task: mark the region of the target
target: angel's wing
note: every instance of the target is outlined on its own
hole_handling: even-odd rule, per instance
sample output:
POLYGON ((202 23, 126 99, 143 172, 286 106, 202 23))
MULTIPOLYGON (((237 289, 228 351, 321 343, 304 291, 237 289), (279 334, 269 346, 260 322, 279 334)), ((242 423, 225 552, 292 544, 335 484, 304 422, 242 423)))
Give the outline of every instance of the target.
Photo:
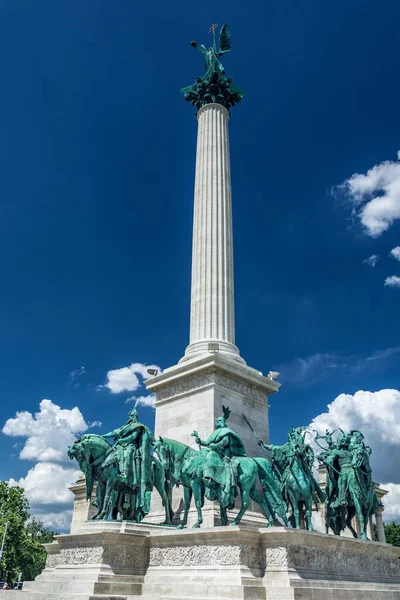
POLYGON ((232 47, 231 44, 231 35, 227 24, 223 24, 220 31, 220 39, 219 37, 220 45, 220 51, 225 52, 226 52, 230 51, 232 47))

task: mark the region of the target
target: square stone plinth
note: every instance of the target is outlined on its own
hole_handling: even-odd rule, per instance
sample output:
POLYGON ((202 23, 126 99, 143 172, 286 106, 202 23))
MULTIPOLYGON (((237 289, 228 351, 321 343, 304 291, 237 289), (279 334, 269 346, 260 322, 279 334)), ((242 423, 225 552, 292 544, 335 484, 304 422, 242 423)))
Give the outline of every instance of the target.
MULTIPOLYGON (((262 453, 253 434, 243 418, 243 413, 265 443, 269 443, 268 396, 279 390, 279 383, 267 378, 258 371, 242 363, 218 353, 211 353, 200 358, 186 361, 168 369, 160 375, 146 382, 146 388, 156 394, 155 437, 160 436, 176 440, 198 449, 192 433, 195 429, 202 439, 207 439, 214 429, 215 420, 223 414, 222 406, 228 406, 232 412, 226 424, 242 438, 248 456, 258 456, 262 453)), ((219 523, 219 509, 216 504, 206 501, 203 512, 204 524, 209 527, 219 523)), ((153 492, 152 499, 151 513, 145 521, 162 522, 164 514, 159 496, 153 492)), ((251 510, 247 512, 243 523, 261 524, 264 520, 254 505, 251 510)), ((183 509, 183 492, 180 488, 174 490, 173 509, 179 516, 183 509)), ((198 519, 194 508, 189 515, 189 524, 198 519)))

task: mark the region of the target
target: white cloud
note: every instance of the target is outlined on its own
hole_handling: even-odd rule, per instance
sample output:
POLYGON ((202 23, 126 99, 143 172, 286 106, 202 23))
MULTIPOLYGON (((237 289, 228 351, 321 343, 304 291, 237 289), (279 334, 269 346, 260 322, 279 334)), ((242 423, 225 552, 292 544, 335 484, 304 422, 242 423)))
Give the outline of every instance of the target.
POLYGON ((390 276, 385 279, 384 285, 388 287, 400 287, 400 277, 395 275, 391 276, 390 276))
POLYGON ((80 473, 79 469, 73 468, 66 468, 56 463, 39 462, 33 468, 29 470, 26 476, 17 481, 13 479, 9 480, 11 485, 18 485, 24 489, 31 506, 34 507, 38 505, 65 505, 71 503, 73 499, 73 495, 68 488, 76 482, 80 473))
POLYGON ((359 429, 364 433, 366 443, 372 448, 371 463, 374 481, 381 483, 382 487, 389 490, 389 494, 384 498, 384 503, 388 510, 383 513, 386 521, 400 516, 400 471, 398 467, 398 458, 400 454, 400 391, 392 389, 384 389, 376 392, 358 391, 353 395, 347 394, 341 394, 331 403, 327 407, 327 411, 314 418, 309 427, 323 434, 327 428, 331 430, 339 427, 344 430, 359 429), (380 482, 391 482, 389 485, 380 482))
POLYGON ((147 371, 149 369, 154 369, 160 373, 161 369, 156 365, 146 365, 139 363, 133 363, 129 366, 108 371, 107 376, 107 383, 103 386, 99 386, 108 388, 113 394, 116 394, 127 391, 135 391, 142 385, 143 381, 152 377, 147 371), (138 375, 139 375, 142 380, 140 382, 138 375))
POLYGON ((399 260, 400 262, 400 246, 397 246, 390 251, 390 255, 397 260, 399 260))
POLYGON ((129 397, 125 402, 126 403, 132 402, 136 403, 137 402, 139 406, 141 406, 155 408, 156 396, 152 394, 151 395, 145 396, 141 396, 137 397, 133 396, 129 397))
POLYGON ((368 266, 375 267, 379 259, 379 256, 375 254, 368 258, 363 260, 363 264, 367 264, 368 266))
POLYGON ((361 222, 368 235, 375 238, 379 236, 390 227, 395 220, 400 219, 400 152, 397 153, 397 161, 384 161, 375 165, 364 174, 355 173, 338 188, 345 192, 353 205, 353 212, 361 222))
POLYGON ((70 510, 65 510, 58 513, 51 512, 49 513, 43 512, 40 510, 36 510, 32 511, 32 515, 38 518, 45 526, 50 528, 53 531, 61 533, 64 532, 69 532, 72 518, 72 509, 70 510))
POLYGON ((69 373, 68 380, 69 385, 73 386, 74 387, 79 387, 80 385, 80 380, 79 382, 80 377, 86 373, 86 367, 82 366, 76 369, 75 369, 69 373))
POLYGON ((19 455, 20 459, 36 460, 48 462, 68 462, 67 446, 74 442, 76 435, 89 429, 78 407, 71 409, 64 409, 47 399, 40 401, 40 412, 33 414, 27 411, 17 412, 15 417, 7 420, 2 430, 5 435, 16 437, 26 437, 27 439, 19 455))
POLYGON ((385 497, 384 495, 383 501, 385 508, 383 514, 385 522, 396 521, 400 521, 400 484, 388 483, 382 483, 381 487, 389 492, 385 497))

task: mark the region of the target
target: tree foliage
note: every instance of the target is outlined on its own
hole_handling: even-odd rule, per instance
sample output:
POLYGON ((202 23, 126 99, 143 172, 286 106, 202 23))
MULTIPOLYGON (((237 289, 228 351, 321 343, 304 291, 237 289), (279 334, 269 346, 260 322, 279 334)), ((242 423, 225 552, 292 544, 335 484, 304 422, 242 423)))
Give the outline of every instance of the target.
POLYGON ((22 488, 15 486, 11 486, 6 482, 0 482, 0 544, 8 522, 2 558, 0 564, 1 579, 11 583, 17 582, 20 571, 24 580, 32 580, 43 570, 46 560, 46 552, 41 544, 53 541, 54 534, 39 521, 35 518, 29 519, 29 504, 22 488))
POLYGON ((400 522, 393 522, 385 524, 384 525, 385 534, 386 538, 386 542, 395 546, 400 546, 400 522))

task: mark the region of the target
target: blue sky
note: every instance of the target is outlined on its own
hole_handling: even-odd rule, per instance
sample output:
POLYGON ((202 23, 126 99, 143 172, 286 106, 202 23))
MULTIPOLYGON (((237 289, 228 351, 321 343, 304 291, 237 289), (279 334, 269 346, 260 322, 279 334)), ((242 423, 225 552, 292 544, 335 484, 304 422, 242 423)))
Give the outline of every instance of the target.
MULTIPOLYGON (((398 177, 400 71, 399 2, 342 0, 331 3, 309 0, 302 2, 221 1, 214 7, 207 4, 89 0, 74 2, 0 0, 0 71, 3 83, 0 98, 0 349, 1 357, 0 390, 4 423, 19 411, 37 412, 44 397, 66 411, 78 407, 87 423, 100 420, 107 431, 125 421, 128 406, 124 402, 133 392, 113 394, 104 386, 107 372, 135 363, 171 366, 179 360, 188 341, 192 217, 196 127, 194 110, 178 92, 202 74, 203 60, 189 45, 191 39, 208 44, 210 23, 230 23, 234 50, 224 59, 226 70, 247 93, 243 103, 231 111, 230 133, 233 192, 237 343, 248 364, 265 372, 271 369, 281 370, 282 391, 271 399, 270 420, 272 442, 282 443, 290 426, 310 423, 340 394, 399 388, 400 343, 399 318, 400 286, 383 284, 388 277, 400 275, 400 262, 388 254, 400 244, 398 177), (371 198, 360 195, 360 187, 337 188, 356 173, 362 174, 385 161, 393 161, 389 188, 374 187, 377 197, 390 196, 392 221, 378 236, 361 211, 371 198), (85 371, 71 383, 70 373, 83 367, 85 371), (375 266, 363 262, 374 254, 379 257, 375 266)), ((35 466, 35 458, 20 460, 19 453, 29 434, 20 437, 0 436, 0 478, 20 480, 35 466)), ((142 408, 142 419, 150 425, 155 415, 151 408, 142 408)))

